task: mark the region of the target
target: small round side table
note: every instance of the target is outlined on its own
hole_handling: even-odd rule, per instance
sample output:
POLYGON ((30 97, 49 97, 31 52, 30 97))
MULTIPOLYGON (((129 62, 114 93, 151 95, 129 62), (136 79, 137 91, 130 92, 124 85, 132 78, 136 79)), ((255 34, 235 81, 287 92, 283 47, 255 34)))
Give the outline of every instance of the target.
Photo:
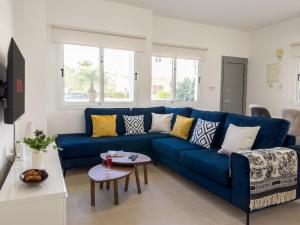
POLYGON ((90 178, 91 194, 91 206, 95 206, 95 183, 100 183, 100 188, 103 188, 103 183, 106 182, 107 188, 108 190, 111 181, 113 182, 114 192, 114 201, 115 205, 119 205, 118 186, 118 180, 123 179, 121 178, 126 178, 124 191, 127 192, 128 190, 129 181, 130 175, 132 171, 132 168, 128 167, 124 167, 112 166, 109 172, 107 171, 107 167, 104 165, 100 164, 100 165, 95 166, 89 170, 88 174, 90 178))
MULTIPOLYGON (((145 184, 148 184, 148 178, 147 165, 151 163, 151 158, 145 155, 140 153, 128 152, 124 152, 124 155, 121 157, 113 157, 112 160, 113 165, 116 165, 130 167, 134 169, 135 175, 138 193, 141 194, 141 188, 139 174, 138 170, 138 166, 143 166, 144 172, 144 180, 145 184), (138 156, 136 160, 134 161, 133 161, 128 157, 132 154, 137 154, 138 156)), ((103 153, 99 155, 104 162, 106 161, 106 154, 108 153, 103 153)))

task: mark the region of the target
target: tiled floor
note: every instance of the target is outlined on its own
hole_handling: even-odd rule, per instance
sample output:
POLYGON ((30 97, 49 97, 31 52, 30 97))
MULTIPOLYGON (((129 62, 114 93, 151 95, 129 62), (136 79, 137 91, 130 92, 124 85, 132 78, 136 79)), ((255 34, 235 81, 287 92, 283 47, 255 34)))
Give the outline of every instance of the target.
MULTIPOLYGON (((113 202, 113 191, 102 190, 96 189, 96 207, 90 207, 90 192, 89 179, 87 175, 87 170, 69 170, 66 178, 66 182, 69 196, 67 203, 67 217, 68 225, 203 225, 238 225, 245 224, 245 214, 241 211, 233 206, 191 182, 171 171, 163 167, 159 166, 155 167, 151 165, 148 170, 149 174, 149 186, 142 185, 142 195, 137 194, 133 176, 132 175, 128 194, 123 192, 124 182, 121 183, 119 188, 120 202, 120 206, 115 206, 113 202)), ((273 225, 300 225, 300 201, 295 201, 287 204, 262 211, 251 215, 251 225, 264 225, 268 224, 273 225)))

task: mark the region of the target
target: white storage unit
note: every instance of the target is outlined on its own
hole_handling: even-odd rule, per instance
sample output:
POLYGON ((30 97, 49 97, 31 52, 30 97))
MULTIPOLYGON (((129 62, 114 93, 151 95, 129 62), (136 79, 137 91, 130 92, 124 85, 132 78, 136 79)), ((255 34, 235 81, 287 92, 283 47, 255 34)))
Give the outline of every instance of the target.
POLYGON ((45 161, 45 168, 49 175, 48 179, 44 183, 37 185, 28 185, 21 182, 19 178, 20 174, 27 169, 31 169, 32 163, 31 156, 31 152, 27 152, 25 159, 21 161, 17 159, 13 164, 0 192, 0 224, 5 225, 66 225, 66 203, 67 193, 65 184, 57 151, 53 150, 49 150, 44 157, 45 161))

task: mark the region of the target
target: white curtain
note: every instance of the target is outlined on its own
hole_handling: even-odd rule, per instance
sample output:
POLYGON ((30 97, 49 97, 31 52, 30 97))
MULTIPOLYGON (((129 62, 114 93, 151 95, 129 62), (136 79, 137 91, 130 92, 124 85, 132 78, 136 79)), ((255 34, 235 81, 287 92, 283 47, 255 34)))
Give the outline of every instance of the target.
POLYGON ((69 28, 64 28, 52 26, 53 42, 60 44, 74 44, 92 46, 107 48, 117 49, 130 50, 142 53, 145 49, 145 37, 132 36, 119 34, 113 34, 101 32, 93 31, 89 31, 77 29, 69 28))
POLYGON ((173 57, 187 59, 194 59, 205 60, 206 52, 207 52, 207 48, 193 47, 187 46, 183 46, 171 44, 159 43, 153 43, 152 52, 152 54, 156 56, 167 57, 173 57))

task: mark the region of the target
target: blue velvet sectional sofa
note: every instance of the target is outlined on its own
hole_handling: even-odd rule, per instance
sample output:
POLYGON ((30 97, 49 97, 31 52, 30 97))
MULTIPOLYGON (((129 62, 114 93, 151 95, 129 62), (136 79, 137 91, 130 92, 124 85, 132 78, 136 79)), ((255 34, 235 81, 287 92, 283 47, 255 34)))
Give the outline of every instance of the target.
MULTIPOLYGON (((230 160, 226 155, 217 153, 221 146, 227 129, 230 123, 240 126, 261 126, 253 147, 253 149, 270 148, 280 146, 293 146, 295 143, 295 137, 287 135, 289 127, 289 122, 281 119, 270 119, 255 117, 250 117, 228 113, 204 111, 190 108, 181 108, 153 107, 151 108, 111 108, 107 109, 103 108, 87 108, 85 111, 85 120, 86 132, 77 134, 64 134, 58 135, 55 143, 64 150, 59 152, 61 160, 62 166, 64 170, 76 167, 91 166, 100 163, 100 153, 105 152, 110 149, 140 152, 148 155, 152 157, 154 161, 157 161, 203 187, 247 213, 248 219, 249 215, 249 203, 250 199, 249 180, 249 164, 247 159, 241 155, 233 153, 230 160), (125 127, 122 115, 144 115, 144 124, 146 133, 151 127, 151 112, 163 114, 168 113, 174 113, 172 124, 174 126, 176 115, 195 118, 195 123, 197 118, 215 122, 219 122, 219 126, 215 134, 211 149, 203 149, 197 145, 192 144, 188 141, 165 134, 151 133, 143 135, 129 136, 125 136, 125 127), (92 126, 91 115, 102 115, 117 114, 117 132, 119 136, 115 137, 110 137, 92 138, 92 126), (231 167, 231 177, 228 175, 231 167)), ((300 186, 298 183, 297 192, 297 198, 300 198, 300 186)), ((300 151, 299 146, 292 147, 298 151, 298 157, 300 160, 300 151)), ((298 179, 300 182, 300 167, 299 165, 298 179)))

